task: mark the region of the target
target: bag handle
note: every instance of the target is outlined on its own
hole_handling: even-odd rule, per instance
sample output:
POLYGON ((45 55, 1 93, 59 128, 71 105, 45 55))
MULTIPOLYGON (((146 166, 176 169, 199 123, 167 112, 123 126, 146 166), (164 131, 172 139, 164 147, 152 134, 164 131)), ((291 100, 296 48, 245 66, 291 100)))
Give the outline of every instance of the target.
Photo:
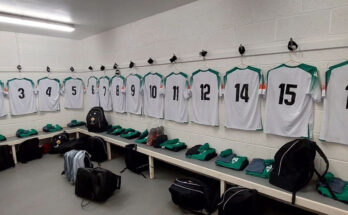
POLYGON ((116 175, 117 180, 116 189, 120 189, 121 185, 121 176, 116 175))

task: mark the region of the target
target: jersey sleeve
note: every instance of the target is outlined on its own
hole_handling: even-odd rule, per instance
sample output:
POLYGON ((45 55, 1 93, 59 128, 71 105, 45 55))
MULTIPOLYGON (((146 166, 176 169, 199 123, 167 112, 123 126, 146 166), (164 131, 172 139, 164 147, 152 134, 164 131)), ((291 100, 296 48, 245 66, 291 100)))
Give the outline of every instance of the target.
POLYGON ((322 94, 321 90, 321 86, 319 78, 317 69, 315 67, 315 71, 313 73, 310 88, 309 94, 310 92, 311 96, 315 102, 320 102, 321 100, 321 94, 322 94))
POLYGON ((219 74, 217 75, 218 81, 218 93, 219 97, 222 97, 223 95, 223 91, 222 87, 224 87, 222 83, 221 82, 221 78, 219 74))
POLYGON ((260 95, 263 95, 263 97, 266 93, 266 87, 263 74, 261 70, 260 72, 259 84, 259 88, 258 93, 260 95))
POLYGON ((186 80, 186 85, 185 83, 186 89, 185 87, 184 94, 183 95, 186 100, 190 98, 192 96, 191 87, 189 86, 191 86, 188 80, 186 80))

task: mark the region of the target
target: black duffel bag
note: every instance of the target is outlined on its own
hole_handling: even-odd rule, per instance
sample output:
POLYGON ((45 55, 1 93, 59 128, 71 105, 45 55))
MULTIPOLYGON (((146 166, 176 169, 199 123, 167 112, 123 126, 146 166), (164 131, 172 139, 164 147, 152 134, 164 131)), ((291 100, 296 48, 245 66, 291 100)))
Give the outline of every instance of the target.
POLYGON ((86 150, 90 147, 88 145, 89 139, 89 137, 87 136, 81 137, 77 139, 69 140, 69 134, 65 132, 61 133, 52 137, 51 142, 50 154, 63 154, 69 151, 74 149, 79 150, 86 150))
POLYGON ((221 198, 219 203, 218 204, 218 214, 221 215, 246 214, 247 215, 260 215, 261 213, 260 207, 257 200, 258 194, 256 190, 253 190, 241 187, 236 186, 230 188, 225 191, 221 198))
POLYGON ((18 161, 24 163, 35 159, 39 159, 42 158, 43 154, 43 152, 42 148, 39 147, 39 139, 37 138, 34 138, 26 140, 24 142, 18 145, 17 156, 18 161))
POLYGON ((104 111, 102 107, 93 107, 88 113, 86 119, 87 124, 87 128, 89 132, 102 132, 107 131, 108 127, 108 123, 105 117, 104 111))
POLYGON ((182 208, 196 214, 211 214, 216 210, 217 206, 217 202, 219 198, 219 193, 215 191, 215 189, 207 184, 200 180, 194 179, 181 178, 177 178, 174 183, 170 186, 169 191, 171 194, 172 201, 177 205, 182 208), (205 209, 206 213, 203 213, 205 209))
POLYGON ((77 172, 76 180, 75 185, 75 194, 80 197, 89 200, 97 202, 103 202, 107 200, 113 193, 116 189, 120 189, 121 183, 121 177, 115 174, 108 170, 98 167, 96 168, 79 168, 77 172))
POLYGON ((137 145, 135 144, 129 144, 125 146, 124 157, 125 157, 125 161, 126 167, 120 172, 122 173, 127 169, 128 169, 133 172, 141 175, 145 178, 145 176, 142 172, 147 170, 149 166, 149 163, 148 156, 145 155, 138 152, 137 151, 137 145))
POLYGON ((7 169, 11 167, 14 167, 15 165, 12 154, 11 153, 11 146, 5 145, 1 146, 0 147, 0 171, 7 169))

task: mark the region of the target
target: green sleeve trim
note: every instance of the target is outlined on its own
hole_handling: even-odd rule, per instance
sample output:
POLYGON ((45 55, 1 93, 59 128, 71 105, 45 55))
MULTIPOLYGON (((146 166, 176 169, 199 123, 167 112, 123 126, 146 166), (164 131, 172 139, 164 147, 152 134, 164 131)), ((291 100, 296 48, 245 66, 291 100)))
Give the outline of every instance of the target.
POLYGON ((298 67, 311 74, 311 81, 310 90, 313 90, 319 83, 318 71, 316 67, 314 66, 309 65, 305 64, 300 64, 298 67))
POLYGON ((106 78, 109 82, 110 80, 111 79, 107 76, 103 76, 99 78, 99 80, 102 79, 106 78))
POLYGON ((95 76, 90 76, 87 81, 87 87, 89 84, 90 79, 96 79, 96 84, 99 85, 99 79, 95 76))
POLYGON ((27 78, 17 79, 19 78, 14 78, 7 81, 7 89, 9 87, 9 83, 12 81, 17 80, 25 80, 30 82, 33 88, 34 87, 35 87, 34 81, 30 80, 32 79, 27 78))
POLYGON ((263 77, 263 73, 262 75, 261 69, 255 67, 249 66, 246 68, 252 71, 257 72, 259 76, 259 82, 263 83, 264 82, 263 77))
POLYGON ((40 81, 45 79, 49 79, 47 76, 42 78, 41 78, 37 80, 37 84, 39 84, 40 81))
MULTIPOLYGON (((166 86, 166 84, 167 78, 168 78, 173 75, 181 75, 187 79, 188 77, 188 75, 182 72, 176 73, 172 72, 164 78, 164 86, 166 86)), ((186 83, 187 85, 189 84, 187 83, 186 83)))
POLYGON ((239 69, 238 67, 234 67, 234 68, 226 72, 226 73, 223 78, 224 82, 225 87, 227 83, 227 79, 228 75, 235 71, 239 69))
POLYGON ((194 84, 193 83, 193 77, 200 72, 202 71, 200 70, 196 70, 198 71, 193 72, 190 79, 190 85, 194 84))
POLYGON ((269 70, 268 71, 266 76, 268 76, 266 78, 268 83, 269 74, 270 72, 279 68, 285 66, 285 64, 282 64, 278 66, 269 70))
POLYGON ((140 87, 142 87, 142 81, 143 83, 142 76, 138 74, 134 74, 132 73, 128 75, 126 79, 131 76, 135 76, 139 79, 140 83, 140 87))
POLYGON ((8 80, 6 84, 7 88, 9 88, 9 83, 12 81, 17 79, 18 78, 13 78, 9 80, 8 80))
POLYGON ((61 86, 61 84, 59 79, 55 78, 52 79, 47 77, 48 76, 38 79, 37 83, 38 85, 40 81, 46 79, 52 80, 57 82, 59 85, 60 88, 61 86))
POLYGON ((341 63, 334 65, 328 68, 331 70, 344 66, 348 64, 348 60, 346 61, 345 61, 341 63))
POLYGON ((70 77, 68 77, 64 79, 63 82, 63 86, 65 86, 66 82, 74 78, 70 77))
POLYGON ((332 70, 333 70, 340 67, 344 66, 348 64, 348 60, 346 61, 345 61, 341 63, 334 65, 328 68, 330 69, 325 73, 325 79, 326 89, 327 87, 331 76, 332 70))
POLYGON ((28 78, 24 78, 22 79, 30 82, 31 82, 33 88, 34 87, 35 87, 34 81, 28 78))
POLYGON ((190 81, 191 86, 193 82, 193 77, 200 72, 209 72, 213 73, 217 76, 218 86, 218 87, 222 86, 220 85, 221 83, 221 79, 219 74, 220 73, 212 69, 209 69, 204 71, 202 70, 198 70, 192 73, 190 81))
POLYGON ((124 86, 125 84, 125 78, 123 76, 119 75, 115 75, 110 79, 110 83, 109 81, 110 85, 111 85, 113 81, 113 79, 118 78, 122 79, 124 86))

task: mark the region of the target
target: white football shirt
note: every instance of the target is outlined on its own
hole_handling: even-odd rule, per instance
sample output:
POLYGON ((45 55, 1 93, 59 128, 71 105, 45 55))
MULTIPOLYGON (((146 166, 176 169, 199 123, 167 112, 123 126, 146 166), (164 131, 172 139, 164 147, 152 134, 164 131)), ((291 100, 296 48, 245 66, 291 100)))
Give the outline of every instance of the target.
POLYGON ((82 80, 83 79, 77 78, 67 77, 69 78, 64 79, 63 84, 64 88, 65 104, 65 108, 76 109, 82 109, 84 104, 83 99, 84 95, 84 84, 82 80))
POLYGON ((111 99, 109 86, 110 82, 110 80, 108 76, 104 76, 100 78, 99 79, 99 99, 100 105, 103 109, 105 111, 111 111, 112 109, 112 104, 111 99))
POLYGON ((88 80, 86 93, 87 99, 87 106, 88 110, 94 107, 100 106, 99 105, 99 97, 98 93, 99 79, 94 76, 90 76, 88 80))
POLYGON ((220 77, 218 72, 209 68, 208 70, 199 70, 193 73, 190 80, 191 84, 192 100, 192 117, 191 121, 195 123, 206 125, 219 126, 219 96, 221 95, 220 82, 220 77))
POLYGON ((4 84, 1 80, 0 83, 0 117, 6 116, 7 114, 7 108, 5 107, 4 98, 5 91, 4 86, 4 84))
POLYGON ((163 79, 161 74, 157 73, 148 73, 144 76, 143 81, 142 88, 144 99, 144 115, 156 118, 163 118, 164 100, 164 94, 163 79))
POLYGON ((131 74, 127 76, 126 81, 126 112, 140 115, 142 112, 142 96, 140 92, 141 90, 142 79, 140 75, 136 74, 131 74))
POLYGON ((35 99, 35 90, 34 83, 32 80, 25 78, 19 79, 16 78, 12 79, 7 82, 7 86, 9 98, 11 113, 13 115, 20 115, 33 113, 38 111, 37 110, 35 99))
POLYGON ((261 111, 261 100, 260 96, 263 92, 263 76, 261 70, 250 66, 246 68, 238 68, 236 67, 226 73, 224 77, 224 85, 223 90, 225 109, 226 114, 225 117, 225 127, 232 128, 244 130, 262 130, 261 111))
POLYGON ((51 79, 47 77, 46 77, 39 79, 37 82, 37 86, 39 106, 39 111, 59 111, 60 109, 60 100, 59 100, 61 92, 61 85, 59 80, 57 79, 51 79))
POLYGON ((174 121, 182 123, 188 123, 188 100, 189 96, 188 81, 188 77, 185 73, 179 72, 181 73, 172 73, 165 77, 164 81, 165 89, 165 104, 164 115, 165 119, 174 121))
POLYGON ((325 86, 323 89, 324 103, 324 114, 320 137, 321 140, 345 144, 348 144, 348 134, 347 130, 348 126, 348 61, 330 67, 326 73, 326 77, 325 86))
POLYGON ((110 88, 112 103, 112 108, 114 112, 123 113, 125 112, 126 103, 125 86, 125 78, 122 76, 113 76, 111 79, 110 84, 110 88))
POLYGON ((313 100, 317 101, 321 100, 320 84, 316 67, 304 64, 301 64, 297 66, 290 66, 283 64, 269 71, 268 70, 267 79, 266 116, 265 133, 291 137, 301 137, 310 138, 312 137, 313 123, 313 100))

